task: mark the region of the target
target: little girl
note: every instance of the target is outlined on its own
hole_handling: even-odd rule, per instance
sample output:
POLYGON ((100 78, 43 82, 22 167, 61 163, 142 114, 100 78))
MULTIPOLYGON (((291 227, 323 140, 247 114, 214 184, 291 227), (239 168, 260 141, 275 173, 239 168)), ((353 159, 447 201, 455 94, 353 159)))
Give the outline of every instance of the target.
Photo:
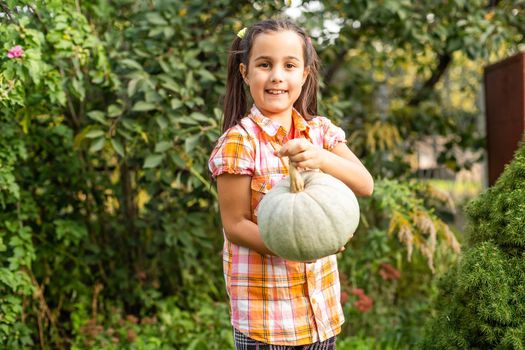
POLYGON ((301 349, 335 349, 335 337, 339 333, 344 320, 340 299, 340 285, 335 255, 307 263, 289 261, 274 255, 261 240, 257 224, 257 207, 263 196, 278 182, 288 175, 288 170, 281 157, 286 157, 298 168, 317 169, 341 180, 358 195, 369 196, 373 189, 373 179, 367 170, 346 145, 345 135, 342 129, 333 125, 327 118, 317 116, 317 55, 310 39, 304 30, 287 20, 265 20, 239 32, 232 45, 228 61, 228 72, 224 110, 223 134, 212 152, 209 162, 210 171, 217 180, 219 203, 225 241, 223 253, 223 264, 236 349, 261 349, 284 350, 297 346, 301 349), (249 89, 253 105, 249 109, 245 89, 249 89))

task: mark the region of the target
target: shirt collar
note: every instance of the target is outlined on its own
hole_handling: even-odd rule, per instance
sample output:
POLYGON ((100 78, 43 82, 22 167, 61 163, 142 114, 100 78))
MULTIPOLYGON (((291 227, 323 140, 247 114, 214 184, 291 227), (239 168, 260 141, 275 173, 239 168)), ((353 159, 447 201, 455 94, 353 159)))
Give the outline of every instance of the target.
MULTIPOLYGON (((269 118, 263 115, 258 108, 254 104, 250 111, 249 116, 265 133, 272 137, 276 135, 281 125, 273 121, 269 118)), ((309 125, 306 121, 295 108, 292 109, 292 115, 294 126, 297 131, 301 131, 309 129, 309 125)))

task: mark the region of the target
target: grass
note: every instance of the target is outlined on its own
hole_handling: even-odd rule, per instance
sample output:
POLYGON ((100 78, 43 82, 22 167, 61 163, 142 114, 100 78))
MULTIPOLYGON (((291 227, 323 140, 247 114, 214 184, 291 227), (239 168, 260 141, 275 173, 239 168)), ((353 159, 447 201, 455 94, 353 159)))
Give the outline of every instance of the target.
POLYGON ((480 182, 472 181, 458 181, 450 180, 432 179, 427 181, 436 188, 448 193, 457 205, 459 205, 464 202, 473 198, 480 194, 483 190, 483 186, 480 182))

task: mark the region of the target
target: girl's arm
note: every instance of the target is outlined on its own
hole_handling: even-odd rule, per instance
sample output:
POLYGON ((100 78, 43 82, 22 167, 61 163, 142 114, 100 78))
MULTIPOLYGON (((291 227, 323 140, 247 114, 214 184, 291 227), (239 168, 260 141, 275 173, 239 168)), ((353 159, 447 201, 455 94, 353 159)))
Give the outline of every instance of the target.
POLYGON ((263 255, 274 255, 265 245, 260 236, 258 227, 251 219, 251 192, 250 187, 251 181, 251 177, 246 175, 236 175, 225 173, 217 177, 217 182, 221 219, 227 239, 232 243, 252 249, 263 255))
POLYGON ((373 193, 374 182, 372 176, 360 161, 347 146, 345 143, 339 143, 330 151, 316 147, 305 138, 291 140, 284 145, 277 154, 279 157, 288 156, 290 160, 297 167, 303 168, 318 169, 337 178, 343 182, 359 196, 369 196, 373 193))

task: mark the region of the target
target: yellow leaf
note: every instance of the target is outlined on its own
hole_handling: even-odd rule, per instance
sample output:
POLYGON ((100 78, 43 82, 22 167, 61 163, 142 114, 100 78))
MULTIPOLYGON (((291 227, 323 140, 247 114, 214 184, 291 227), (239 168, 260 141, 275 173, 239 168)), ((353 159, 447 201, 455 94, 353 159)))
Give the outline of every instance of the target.
POLYGON ((29 119, 29 117, 27 114, 21 121, 20 123, 22 127, 23 132, 24 134, 28 134, 29 119))
POLYGON ((150 198, 148 192, 143 189, 141 189, 138 193, 136 197, 137 202, 137 206, 139 210, 139 212, 142 212, 144 209, 145 205, 149 202, 150 198))
POLYGON ((140 134, 143 140, 147 143, 148 143, 148 137, 146 133, 142 131, 140 131, 140 134))

